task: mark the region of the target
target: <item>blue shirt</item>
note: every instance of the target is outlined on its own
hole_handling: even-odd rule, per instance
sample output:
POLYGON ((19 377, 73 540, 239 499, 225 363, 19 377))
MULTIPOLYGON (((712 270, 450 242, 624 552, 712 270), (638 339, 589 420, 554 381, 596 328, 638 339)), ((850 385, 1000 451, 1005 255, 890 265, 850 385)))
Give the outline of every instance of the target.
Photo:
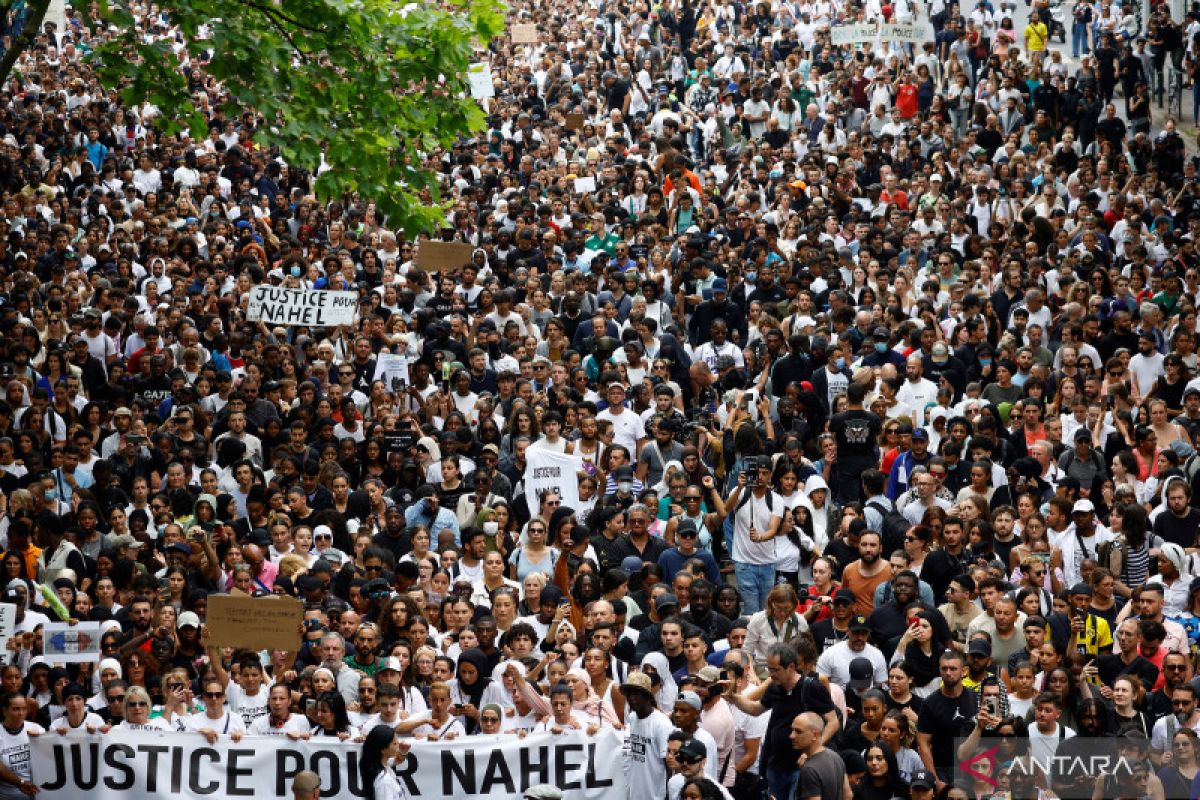
POLYGON ((449 509, 440 506, 436 514, 430 514, 428 500, 421 500, 411 505, 405 512, 406 527, 410 528, 416 525, 423 525, 429 530, 431 541, 436 544, 441 530, 448 529, 453 530, 456 548, 461 546, 461 533, 456 515, 449 509))

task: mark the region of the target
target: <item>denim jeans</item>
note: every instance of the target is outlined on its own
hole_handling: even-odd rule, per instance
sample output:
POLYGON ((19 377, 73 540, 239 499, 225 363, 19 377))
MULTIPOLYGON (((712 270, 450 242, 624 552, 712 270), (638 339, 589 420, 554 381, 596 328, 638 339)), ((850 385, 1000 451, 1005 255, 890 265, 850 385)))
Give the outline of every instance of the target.
POLYGON ((766 777, 769 796, 775 800, 791 800, 798 776, 798 770, 786 771, 774 767, 766 769, 766 777))
POLYGON ((775 577, 775 566, 770 564, 750 564, 735 562, 735 573, 738 583, 738 587, 743 599, 745 615, 749 616, 765 608, 765 604, 767 595, 774 585, 775 577))
POLYGON ((1088 54, 1089 50, 1088 45, 1088 27, 1086 23, 1074 23, 1072 27, 1072 51, 1073 57, 1077 58, 1082 54, 1088 54))

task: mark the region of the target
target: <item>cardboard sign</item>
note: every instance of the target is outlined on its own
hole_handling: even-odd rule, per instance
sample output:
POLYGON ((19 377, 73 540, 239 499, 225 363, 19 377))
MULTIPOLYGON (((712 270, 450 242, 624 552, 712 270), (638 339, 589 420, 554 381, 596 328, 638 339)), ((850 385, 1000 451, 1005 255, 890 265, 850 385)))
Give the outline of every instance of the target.
POLYGON ((537 24, 517 24, 512 26, 511 30, 512 42, 516 44, 535 44, 539 42, 539 33, 537 24))
POLYGON ((934 32, 931 23, 919 22, 917 23, 890 23, 877 26, 869 23, 846 25, 831 28, 830 33, 831 44, 838 46, 871 42, 877 40, 918 44, 927 41, 934 41, 934 32))
POLYGON ((252 649, 256 651, 264 649, 295 651, 300 643, 298 628, 303 616, 303 604, 293 599, 280 597, 260 598, 210 594, 206 622, 213 645, 252 649))
POLYGON ((595 192, 596 188, 596 180, 594 176, 585 176, 574 179, 574 191, 581 194, 595 192))
POLYGON ((5 665, 12 663, 11 658, 13 653, 7 649, 9 639, 15 634, 16 616, 16 605, 9 603, 0 603, 0 665, 5 665))
POLYGON ((581 113, 570 113, 565 116, 564 127, 567 130, 582 130, 585 123, 585 115, 581 113))
POLYGON ((470 263, 474 247, 468 243, 425 240, 418 243, 417 253, 415 263, 421 269, 427 272, 433 272, 458 269, 470 263))
POLYGON ((282 288, 259 284, 251 289, 246 319, 251 322, 261 321, 270 324, 294 326, 326 327, 353 324, 357 313, 359 298, 357 292, 282 288))

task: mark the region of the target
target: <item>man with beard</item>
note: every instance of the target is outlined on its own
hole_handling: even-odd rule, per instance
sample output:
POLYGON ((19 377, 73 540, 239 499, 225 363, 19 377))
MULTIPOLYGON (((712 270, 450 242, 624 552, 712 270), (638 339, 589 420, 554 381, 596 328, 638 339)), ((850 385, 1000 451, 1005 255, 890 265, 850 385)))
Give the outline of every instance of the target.
MULTIPOLYGON (((887 659, 891 658, 898 640, 903 634, 909 623, 910 605, 915 605, 916 610, 923 608, 931 614, 931 622, 940 617, 940 613, 920 601, 916 574, 909 570, 904 570, 895 575, 891 582, 892 600, 879 605, 870 615, 869 620, 873 640, 877 643, 887 659)), ((943 620, 944 630, 935 632, 935 638, 944 639, 949 634, 948 627, 943 620)), ((935 621, 934 628, 939 627, 935 621)))
POLYGON ((865 659, 870 662, 874 672, 870 677, 870 686, 883 686, 887 678, 887 662, 879 649, 868 643, 870 629, 866 617, 859 615, 852 618, 849 624, 849 634, 846 640, 838 643, 822 652, 817 662, 817 672, 832 683, 836 684, 846 690, 851 686, 853 662, 865 659))
POLYGON ((1082 700, 1075 714, 1076 736, 1060 741, 1056 749, 1050 777, 1054 790, 1060 798, 1091 798, 1096 779, 1102 772, 1111 772, 1118 756, 1115 739, 1106 736, 1101 719, 1101 707, 1095 699, 1082 700))
POLYGON ((1129 674, 1137 676, 1144 686, 1152 686, 1158 681, 1159 671, 1157 666, 1139 653, 1138 648, 1141 640, 1140 625, 1158 625, 1153 621, 1139 622, 1133 619, 1127 619, 1118 625, 1116 636, 1117 652, 1110 654, 1100 655, 1097 659, 1098 676, 1104 685, 1111 687, 1117 678, 1129 674))
POLYGON ((1169 756, 1172 751, 1174 736, 1181 728, 1188 728, 1200 734, 1200 710, 1197 706, 1197 690, 1190 683, 1174 687, 1171 692, 1172 713, 1161 718, 1155 723, 1151 736, 1151 760, 1159 767, 1171 762, 1169 756))
POLYGON ((699 628, 710 647, 714 642, 727 638, 732 622, 721 613, 712 610, 713 586, 709 581, 703 578, 698 578, 691 584, 688 594, 689 603, 687 611, 680 615, 683 620, 699 628))
POLYGON ((917 730, 918 752, 927 770, 938 775, 938 791, 946 783, 953 780, 955 761, 955 739, 965 737, 973 726, 977 708, 976 694, 963 687, 963 656, 948 649, 940 658, 939 666, 941 685, 937 691, 926 697, 918 717, 917 730))
POLYGON ((891 577, 890 564, 881 559, 882 543, 880 533, 868 530, 861 534, 858 547, 859 559, 847 565, 842 576, 842 584, 854 592, 856 599, 855 612, 864 616, 872 613, 876 588, 891 577))

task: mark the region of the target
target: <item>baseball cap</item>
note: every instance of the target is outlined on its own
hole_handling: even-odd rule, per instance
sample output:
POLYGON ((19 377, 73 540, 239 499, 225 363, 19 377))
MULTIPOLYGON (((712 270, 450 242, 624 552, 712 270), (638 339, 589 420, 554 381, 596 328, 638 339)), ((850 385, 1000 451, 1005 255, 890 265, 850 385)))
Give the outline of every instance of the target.
POLYGON ((929 771, 921 769, 913 772, 910 778, 910 788, 932 790, 936 788, 936 779, 929 771))
POLYGON ((1079 513, 1094 513, 1095 509, 1094 504, 1089 499, 1081 498, 1075 502, 1072 508, 1072 514, 1079 513))
POLYGON ((660 612, 664 609, 670 607, 679 607, 679 602, 676 596, 670 592, 659 596, 655 601, 655 609, 660 612))
POLYGON ((849 685, 851 689, 865 689, 871 686, 874 669, 870 660, 864 657, 857 657, 852 660, 849 665, 849 670, 850 680, 849 685))
POLYGON ((189 611, 185 611, 178 616, 177 623, 177 629, 181 629, 189 626, 199 628, 200 626, 200 619, 196 613, 189 611))
POLYGON ((624 683, 620 684, 620 689, 623 695, 628 696, 630 691, 642 691, 652 696, 654 694, 650 678, 647 674, 639 672, 629 673, 624 683))
POLYGON ((389 656, 381 660, 379 672, 389 671, 403 672, 403 668, 400 659, 395 656, 389 656))
POLYGON ((855 615, 850 621, 848 628, 851 632, 865 631, 869 630, 868 622, 866 617, 862 615, 855 615))
POLYGON ((836 603, 840 601, 844 602, 848 602, 852 604, 857 601, 854 591, 849 588, 843 587, 836 592, 833 597, 833 602, 836 603))
POLYGON ((693 691, 684 691, 677 694, 676 702, 683 702, 690 706, 696 710, 702 710, 703 704, 698 694, 693 691))
POLYGON ((968 655, 975 655, 992 656, 992 648, 990 642, 982 638, 977 638, 970 641, 968 648, 968 655))

